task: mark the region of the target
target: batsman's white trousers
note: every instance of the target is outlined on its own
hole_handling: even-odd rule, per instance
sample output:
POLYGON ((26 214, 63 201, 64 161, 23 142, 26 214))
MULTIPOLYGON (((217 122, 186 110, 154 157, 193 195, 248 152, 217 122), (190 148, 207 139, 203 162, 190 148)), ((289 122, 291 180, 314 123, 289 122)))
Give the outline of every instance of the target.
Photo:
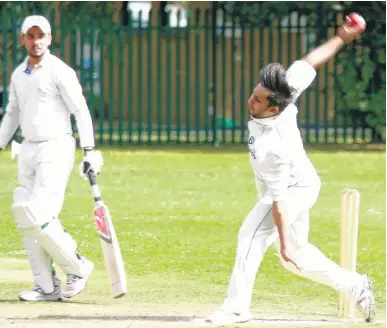
MULTIPOLYGON (((64 198, 69 176, 72 170, 74 162, 75 146, 75 140, 72 136, 69 135, 43 142, 32 142, 24 140, 21 146, 18 161, 18 175, 19 185, 14 191, 14 204, 21 203, 27 201, 35 201, 44 202, 47 206, 47 210, 53 218, 58 218, 63 205, 64 198)), ((35 286, 39 286, 47 293, 53 292, 53 285, 51 269, 52 259, 48 254, 46 250, 41 247, 38 242, 30 237, 21 230, 20 231, 34 277, 35 286)), ((59 238, 66 238, 69 242, 68 247, 75 250, 76 244, 69 234, 63 231, 64 236, 56 236, 59 238)))
MULTIPOLYGON (((321 183, 319 179, 312 187, 299 187, 295 186, 288 189, 289 194, 284 204, 286 218, 290 234, 288 252, 302 270, 300 271, 292 264, 281 259, 283 267, 300 276, 331 287, 338 291, 342 291, 350 295, 360 278, 360 274, 341 269, 338 265, 326 257, 319 249, 308 242, 309 224, 309 211, 315 203, 319 194, 321 183)), ((245 219, 238 236, 238 243, 235 263, 228 289, 228 295, 222 307, 225 310, 237 313, 242 313, 249 310, 251 304, 253 291, 256 275, 263 257, 269 246, 274 243, 279 254, 280 248, 277 229, 272 214, 272 203, 270 199, 263 198, 250 212, 245 219)))

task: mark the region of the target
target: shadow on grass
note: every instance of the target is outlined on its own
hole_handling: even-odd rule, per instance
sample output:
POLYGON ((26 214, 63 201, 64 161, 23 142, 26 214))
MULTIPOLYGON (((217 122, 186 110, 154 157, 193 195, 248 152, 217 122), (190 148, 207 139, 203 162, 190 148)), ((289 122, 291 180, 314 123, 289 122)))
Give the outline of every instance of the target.
POLYGON ((160 315, 126 315, 120 316, 114 315, 108 316, 110 315, 92 316, 81 316, 77 315, 73 316, 69 315, 43 315, 35 318, 35 319, 40 320, 83 320, 87 321, 90 320, 113 321, 124 321, 128 320, 135 321, 144 321, 167 322, 188 322, 196 318, 193 316, 182 316, 164 315, 166 316, 160 315))
MULTIPOLYGON (((137 321, 168 322, 191 322, 195 320, 202 321, 204 322, 206 319, 200 316, 168 315, 99 315, 101 316, 93 315, 43 315, 33 318, 37 320, 73 320, 86 321, 93 320, 108 321, 137 321)), ((331 317, 319 318, 302 318, 296 317, 292 318, 270 317, 265 316, 263 317, 254 316, 252 320, 253 322, 262 324, 270 322, 273 323, 295 323, 295 322, 307 324, 328 322, 331 323, 342 323, 343 319, 331 317)), ((21 318, 16 318, 19 320, 24 320, 21 318)))
MULTIPOLYGON (((88 305, 99 305, 99 303, 95 302, 82 301, 76 302, 78 301, 59 301, 51 302, 53 301, 49 302, 39 302, 39 304, 55 304, 62 305, 67 303, 68 304, 72 304, 83 305, 87 304, 88 305)), ((24 301, 13 299, 1 299, 0 302, 0 304, 14 304, 14 305, 19 304, 28 305, 26 304, 31 304, 31 306, 32 306, 37 303, 32 302, 24 301)))

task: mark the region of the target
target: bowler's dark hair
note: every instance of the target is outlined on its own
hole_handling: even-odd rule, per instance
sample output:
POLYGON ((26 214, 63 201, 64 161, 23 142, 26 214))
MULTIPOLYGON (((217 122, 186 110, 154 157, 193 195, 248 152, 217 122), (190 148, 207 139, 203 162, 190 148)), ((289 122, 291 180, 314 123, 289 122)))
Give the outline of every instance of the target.
POLYGON ((279 108, 279 112, 282 112, 292 101, 292 96, 296 90, 288 84, 287 77, 287 71, 281 64, 277 63, 270 63, 262 68, 260 72, 260 84, 271 92, 270 96, 268 96, 268 100, 269 106, 275 106, 279 108))

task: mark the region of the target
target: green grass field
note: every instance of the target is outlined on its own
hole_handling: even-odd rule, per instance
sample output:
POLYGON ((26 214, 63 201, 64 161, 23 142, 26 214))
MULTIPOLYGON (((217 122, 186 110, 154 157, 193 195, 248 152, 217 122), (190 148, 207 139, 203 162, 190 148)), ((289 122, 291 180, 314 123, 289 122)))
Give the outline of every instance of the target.
MULTIPOLYGON (((11 161, 9 151, 0 152, 0 207, 2 211, 0 254, 0 303, 7 308, 0 316, 0 327, 62 327, 170 327, 189 320, 193 315, 204 316, 217 308, 224 299, 234 260, 238 230, 245 216, 254 205, 257 199, 253 177, 245 147, 236 147, 232 149, 203 147, 186 149, 170 148, 119 150, 102 149, 106 164, 99 180, 105 201, 112 214, 125 261, 129 287, 128 295, 118 300, 112 300, 102 257, 100 245, 92 215, 93 204, 88 184, 78 176, 78 166, 81 158, 79 153, 69 185, 61 218, 62 222, 79 243, 79 251, 94 262, 97 268, 83 294, 62 303, 38 304, 25 304, 17 301, 18 292, 31 286, 31 277, 20 239, 11 215, 12 191, 17 184, 17 162, 11 161)), ((320 198, 311 213, 311 227, 310 240, 335 261, 339 261, 339 194, 343 187, 357 188, 361 191, 360 220, 358 250, 358 272, 369 274, 374 279, 378 309, 378 320, 385 321, 386 267, 385 152, 355 152, 310 150, 309 154, 318 170, 323 182, 320 198)), ((258 327, 271 326, 283 318, 283 326, 307 326, 295 320, 316 320, 331 319, 333 326, 353 326, 349 323, 342 323, 337 315, 338 294, 328 288, 292 275, 283 269, 272 247, 266 255, 257 277, 253 305, 254 318, 268 318, 267 322, 255 321, 258 327)))

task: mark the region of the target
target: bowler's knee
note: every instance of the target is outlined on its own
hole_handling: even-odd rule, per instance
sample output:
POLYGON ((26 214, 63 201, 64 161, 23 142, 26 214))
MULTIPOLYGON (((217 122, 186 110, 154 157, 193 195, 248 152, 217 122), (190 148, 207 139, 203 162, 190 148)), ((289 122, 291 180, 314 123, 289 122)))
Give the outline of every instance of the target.
MULTIPOLYGON (((309 263, 314 261, 320 257, 316 256, 316 247, 309 243, 307 243, 300 246, 291 248, 288 253, 297 264, 299 266, 305 269, 309 263)), ((296 268, 291 262, 286 262, 280 255, 280 261, 284 268, 294 273, 298 274, 300 272, 296 268)), ((275 245, 279 254, 280 254, 280 245, 278 240, 275 245)))
POLYGON ((27 188, 26 188, 22 186, 19 186, 15 188, 13 192, 13 203, 16 204, 17 204, 21 202, 25 202, 29 200, 30 194, 27 188))
POLYGON ((251 240, 253 234, 251 230, 252 229, 247 229, 243 224, 239 231, 238 235, 238 239, 239 241, 244 240, 246 239, 251 240))

